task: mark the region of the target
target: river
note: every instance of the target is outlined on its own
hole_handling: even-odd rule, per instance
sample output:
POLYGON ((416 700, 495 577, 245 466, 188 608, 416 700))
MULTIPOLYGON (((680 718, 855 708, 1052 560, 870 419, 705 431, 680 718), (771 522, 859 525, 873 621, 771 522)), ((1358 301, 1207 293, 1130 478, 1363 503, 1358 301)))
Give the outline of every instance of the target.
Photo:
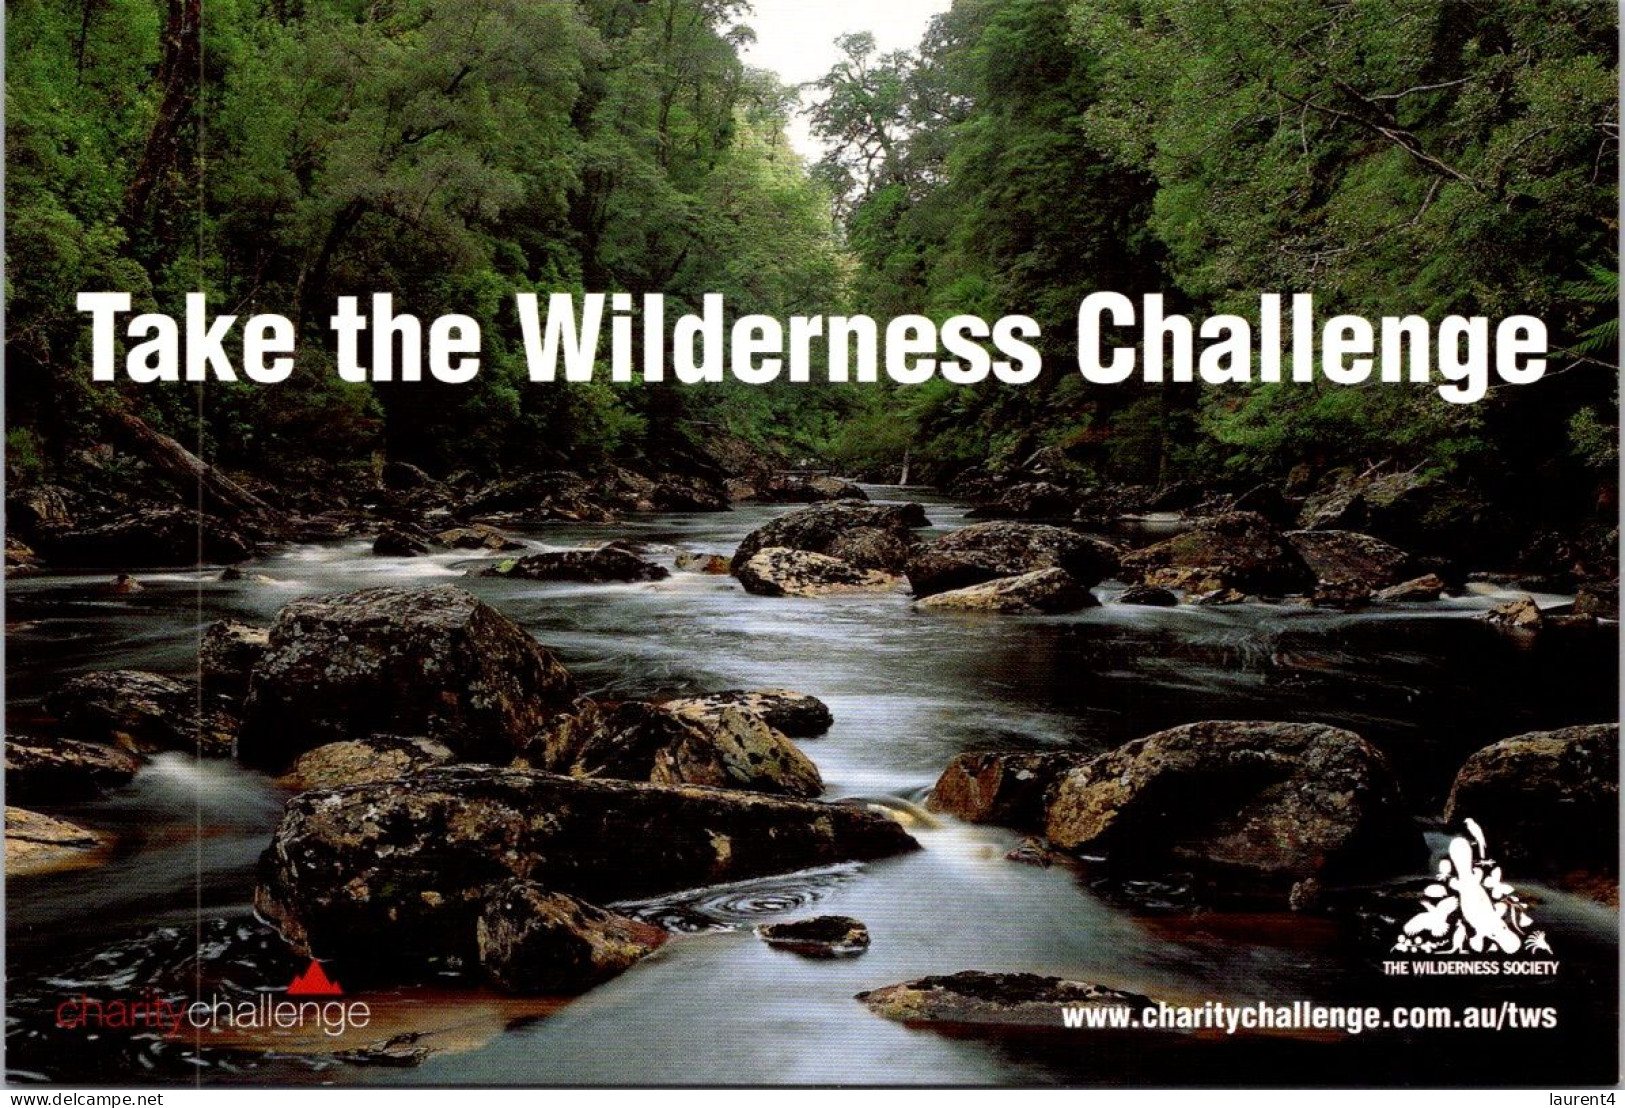
MULTIPOLYGON (((248 910, 256 863, 288 794, 268 778, 230 763, 163 755, 113 797, 59 810, 70 819, 118 832, 121 846, 106 866, 7 883, 8 1065, 14 1079, 312 1083, 1171 1084, 1370 1081, 1579 1083, 1613 1080, 1618 912, 1508 875, 1534 902, 1564 971, 1551 982, 1456 980, 1424 990, 1453 1002, 1547 999, 1560 1005, 1565 1032, 1505 1040, 1451 1033, 1380 1039, 1091 1040, 1088 1032, 1010 1039, 947 1036, 883 1021, 852 1000, 856 992, 929 974, 979 968, 1057 974, 1179 999, 1343 1003, 1423 994, 1382 977, 1372 950, 1345 925, 1306 917, 1160 911, 1097 891, 1068 871, 1006 861, 1019 835, 928 815, 918 803, 952 755, 969 749, 1103 749, 1162 727, 1206 718, 1310 719, 1355 729, 1390 755, 1419 814, 1437 816, 1454 770, 1469 751, 1521 731, 1616 718, 1618 633, 1612 625, 1557 641, 1512 639, 1472 617, 1496 603, 1496 592, 1351 614, 1277 605, 1163 609, 1112 605, 1113 582, 1096 589, 1105 606, 1059 617, 995 617, 916 612, 903 593, 808 600, 749 597, 730 578, 681 572, 654 584, 572 585, 467 577, 468 553, 379 558, 360 540, 290 548, 243 568, 267 580, 219 581, 218 571, 137 573, 143 592, 108 596, 104 576, 44 576, 8 582, 8 726, 25 732, 49 689, 77 672, 116 667, 183 673, 192 666, 200 628, 221 617, 266 623, 291 597, 389 584, 457 582, 514 618, 559 655, 589 693, 619 697, 779 685, 822 697, 836 718, 827 735, 800 741, 835 797, 870 797, 897 808, 925 849, 909 856, 621 906, 683 932, 654 957, 569 1005, 517 1006, 463 982, 375 997, 373 1008, 444 1029, 423 1038, 434 1052, 410 1069, 344 1064, 305 1044, 263 1055, 176 1042, 83 1042, 43 1023, 56 996, 139 988, 156 962, 187 962, 199 941, 216 942, 251 978, 263 940, 248 910), (767 948, 750 927, 815 911, 853 915, 868 923, 874 945, 860 958, 814 962, 767 948)), ((652 515, 604 525, 555 524, 515 534, 542 549, 632 538, 669 566, 678 548, 730 554, 744 534, 787 507, 743 506, 730 513, 652 515)), ((939 530, 964 524, 964 507, 912 489, 939 530)), ((905 490, 871 486, 875 499, 899 499, 905 490)))

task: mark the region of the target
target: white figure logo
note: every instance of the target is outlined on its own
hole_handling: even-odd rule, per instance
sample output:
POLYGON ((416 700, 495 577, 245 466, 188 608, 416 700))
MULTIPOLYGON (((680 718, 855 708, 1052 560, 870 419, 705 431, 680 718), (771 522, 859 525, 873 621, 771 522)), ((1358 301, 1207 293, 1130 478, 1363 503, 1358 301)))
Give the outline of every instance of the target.
POLYGON ((1468 818, 1464 823, 1471 838, 1457 835, 1450 843, 1447 858, 1441 860, 1437 880, 1424 889, 1423 909, 1408 921, 1393 948, 1397 951, 1428 954, 1482 953, 1492 948, 1507 954, 1552 952, 1543 932, 1526 930, 1533 923, 1525 903, 1503 879, 1500 866, 1489 858, 1484 835, 1476 822, 1468 818))

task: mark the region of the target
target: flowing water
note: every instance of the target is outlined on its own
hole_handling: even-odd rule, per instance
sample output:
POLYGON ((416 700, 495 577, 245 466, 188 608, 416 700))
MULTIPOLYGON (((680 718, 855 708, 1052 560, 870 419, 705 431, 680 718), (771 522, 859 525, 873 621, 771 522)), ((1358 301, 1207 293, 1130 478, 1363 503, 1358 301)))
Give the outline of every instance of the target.
MULTIPOLYGON (((731 578, 679 572, 655 584, 569 585, 468 577, 468 553, 391 560, 356 540, 293 548, 244 568, 269 579, 221 582, 216 571, 138 574, 144 592, 109 596, 102 576, 49 576, 8 582, 9 726, 25 732, 49 689, 77 672, 116 667, 183 673, 193 667, 200 629, 226 616, 264 624, 291 597, 388 584, 455 582, 482 596, 555 650, 591 694, 624 697, 745 687, 787 686, 824 698, 836 718, 830 733, 800 743, 821 769, 830 797, 866 797, 896 809, 925 849, 901 858, 779 877, 619 906, 679 933, 659 954, 571 1004, 523 1005, 462 982, 371 997, 378 1022, 435 1048, 419 1066, 398 1069, 333 1061, 330 1046, 290 1043, 269 1054, 149 1036, 136 1043, 41 1026, 58 997, 138 988, 155 977, 250 990, 285 983, 289 962, 249 914, 255 864, 288 794, 269 779, 230 763, 163 755, 112 798, 59 809, 66 818, 118 833, 116 854, 104 866, 7 883, 9 1069, 19 1079, 488 1083, 1179 1083, 1613 1081, 1618 912, 1508 875, 1531 900, 1564 967, 1553 981, 1458 979, 1426 985, 1381 976, 1382 922, 1157 910, 1155 898, 1099 889, 1067 869, 1007 861, 1019 835, 930 815, 918 803, 952 755, 970 749, 1099 750, 1163 727, 1210 717, 1312 720, 1353 728, 1389 754, 1419 815, 1436 815, 1455 769, 1468 751, 1521 731, 1615 718, 1617 629, 1526 640, 1503 635, 1473 617, 1498 601, 1494 592, 1357 614, 1280 606, 1149 608, 1111 605, 1115 584, 1096 589, 1106 606, 1055 618, 916 613, 903 593, 806 600, 750 597, 731 578), (1372 1038, 1122 1040, 1088 1032, 986 1039, 913 1030, 870 1015, 852 996, 863 989, 964 969, 1026 971, 1091 980, 1177 1001, 1558 1003, 1563 1030, 1500 1040, 1458 1032, 1372 1038), (817 911, 860 917, 874 938, 859 958, 814 962, 766 947, 752 927, 817 911)), ((632 538, 669 565, 678 548, 729 554, 747 531, 788 508, 747 506, 726 514, 662 514, 606 525, 552 525, 519 535, 540 549, 632 538)), ((963 507, 909 489, 940 529, 963 525, 963 507)), ((905 490, 870 488, 876 499, 900 499, 905 490)))

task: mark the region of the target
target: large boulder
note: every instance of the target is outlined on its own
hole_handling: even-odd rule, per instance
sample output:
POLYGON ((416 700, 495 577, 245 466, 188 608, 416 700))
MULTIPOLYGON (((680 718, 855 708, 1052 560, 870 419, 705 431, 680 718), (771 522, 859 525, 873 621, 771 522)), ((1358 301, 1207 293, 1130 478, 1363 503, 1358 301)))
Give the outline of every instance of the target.
POLYGON ((447 745, 463 760, 506 762, 543 726, 574 701, 574 683, 562 665, 513 621, 460 588, 448 585, 421 589, 381 588, 296 600, 282 609, 272 626, 268 648, 253 671, 239 744, 240 756, 252 763, 280 769, 305 751, 329 742, 381 733, 431 737, 447 745))
POLYGON ((1045 822, 1049 793, 1064 775, 1090 759, 1074 752, 972 752, 956 755, 941 774, 926 802, 927 808, 975 823, 988 823, 1026 831, 1041 830, 1045 822))
POLYGON ((1375 594, 1374 599, 1385 603, 1438 601, 1447 588, 1446 582, 1436 574, 1430 573, 1383 588, 1375 594))
POLYGON ((1508 517, 1475 492, 1452 485, 1440 479, 1412 472, 1374 476, 1346 476, 1308 497, 1299 515, 1300 528, 1350 530, 1371 534, 1408 550, 1429 554, 1454 555, 1469 551, 1479 555, 1506 547, 1509 532, 1508 517))
POLYGON ((1098 600, 1063 569, 1049 568, 926 596, 916 603, 922 609, 972 611, 1008 614, 1058 614, 1098 605, 1098 600))
POLYGON ((915 595, 921 597, 1050 568, 1064 569, 1081 587, 1088 589, 1118 571, 1119 551, 1109 543, 1063 528, 1041 524, 989 521, 962 528, 922 546, 910 558, 906 570, 915 595))
POLYGON ((1529 733, 1504 739, 1472 754, 1455 777, 1444 815, 1452 825, 1471 817, 1486 831, 1496 858, 1553 875, 1580 869, 1617 874, 1619 822, 1619 727, 1613 722, 1529 733))
POLYGON ((786 689, 764 689, 760 690, 730 690, 685 699, 680 703, 711 707, 734 706, 759 715, 773 728, 792 738, 812 737, 826 732, 833 725, 833 716, 827 705, 816 697, 786 689))
POLYGON ((206 756, 230 756, 238 722, 208 694, 200 698, 197 688, 170 677, 144 671, 119 670, 94 672, 70 680, 46 698, 46 708, 58 717, 67 734, 87 742, 114 745, 142 755, 168 750, 196 752, 206 756))
POLYGON ((730 704, 712 704, 701 701, 675 701, 661 704, 633 701, 610 705, 585 701, 572 716, 555 721, 527 750, 526 760, 532 767, 584 777, 603 777, 668 784, 691 784, 758 791, 805 798, 820 795, 823 787, 818 769, 795 745, 757 714, 730 704))
POLYGON ((898 578, 880 570, 861 569, 842 559, 812 552, 781 547, 771 547, 754 552, 744 563, 735 562, 733 571, 743 588, 752 594, 771 597, 816 597, 854 593, 888 591, 898 586, 898 578))
POLYGON ((423 539, 403 528, 392 527, 384 529, 376 538, 371 550, 376 556, 411 557, 429 553, 429 546, 423 539))
POLYGON ((1303 530, 1287 532, 1285 537, 1318 581, 1332 583, 1355 583, 1369 590, 1383 589, 1405 580, 1414 568, 1410 555, 1383 540, 1357 532, 1333 530, 1303 530))
POLYGON ((407 775, 452 762, 455 756, 448 747, 429 739, 382 735, 363 738, 329 743, 305 752, 297 758, 282 781, 290 787, 302 790, 386 780, 407 775))
POLYGON ((94 798, 105 790, 128 783, 141 767, 141 759, 113 747, 61 738, 42 738, 9 734, 5 740, 4 763, 5 792, 8 799, 24 803, 58 803, 94 798))
POLYGON ((1128 582, 1187 590, 1195 594, 1230 588, 1245 593, 1283 594, 1314 586, 1316 578, 1284 535, 1261 516, 1250 512, 1233 512, 1198 520, 1188 531, 1123 556, 1120 575, 1128 582))
POLYGON ((206 628, 199 645, 198 661, 200 677, 205 688, 239 698, 246 694, 252 670, 269 645, 269 629, 230 620, 220 620, 206 628))
POLYGON ((607 911, 566 894, 548 890, 536 883, 516 879, 499 884, 488 894, 476 924, 477 954, 486 977, 496 986, 508 992, 538 994, 572 994, 582 992, 617 975, 661 946, 669 936, 661 928, 607 911))
POLYGON ((1150 998, 1097 984, 1024 973, 995 973, 980 971, 963 971, 953 974, 926 977, 857 994, 856 998, 878 1016, 908 1024, 972 1028, 1060 1031, 1067 1026, 1063 1010, 1125 1008, 1133 1015, 1155 1003, 1150 998))
POLYGON ((1619 586, 1617 582, 1611 583, 1590 583, 1581 585, 1577 591, 1573 609, 1573 614, 1617 621, 1619 617, 1619 586))
POLYGON ((42 533, 35 546, 51 565, 71 567, 172 567, 239 562, 248 558, 253 552, 251 541, 218 519, 189 508, 144 508, 95 525, 42 533))
POLYGON ((1068 519, 1078 506, 1078 497, 1066 489, 1052 483, 1040 481, 1016 484, 1004 489, 991 501, 975 506, 966 513, 967 518, 993 520, 1025 520, 1068 519))
POLYGON ((103 859, 113 837, 104 832, 91 830, 64 820, 7 804, 4 813, 4 852, 5 872, 8 879, 93 865, 103 859))
POLYGON ((838 558, 860 569, 900 572, 915 538, 913 530, 929 525, 922 507, 916 503, 884 505, 850 501, 838 501, 801 508, 775 519, 747 535, 733 557, 733 568, 737 575, 755 555, 770 548, 783 548, 838 558), (860 529, 883 532, 896 540, 896 544, 882 543, 873 535, 846 536, 860 529))
POLYGON ((333 958, 389 976, 409 975, 427 959, 477 956, 476 923, 491 885, 516 877, 599 904, 849 861, 876 859, 915 849, 917 845, 896 821, 861 807, 792 800, 747 792, 578 778, 533 771, 466 766, 442 768, 388 781, 306 792, 290 800, 262 863, 254 904, 302 956, 333 958))
POLYGON ((541 581, 603 582, 622 581, 628 582, 661 580, 669 576, 669 570, 646 560, 621 544, 609 543, 594 549, 545 552, 503 561, 479 571, 481 576, 509 577, 541 581))
POLYGON ((1306 878, 1332 881, 1405 871, 1424 857, 1421 833, 1405 812, 1388 766, 1379 753, 1354 733, 1318 724, 1214 721, 1175 727, 1126 744, 1068 772, 1054 789, 1046 820, 1046 836, 1056 847, 1079 854, 1106 854, 1112 867, 1125 874, 1188 871, 1213 882, 1216 895, 1277 899, 1306 878))
POLYGON ((830 915, 761 925, 757 929, 757 933, 769 946, 812 958, 834 958, 860 954, 867 950, 871 942, 869 930, 863 922, 851 917, 830 915))

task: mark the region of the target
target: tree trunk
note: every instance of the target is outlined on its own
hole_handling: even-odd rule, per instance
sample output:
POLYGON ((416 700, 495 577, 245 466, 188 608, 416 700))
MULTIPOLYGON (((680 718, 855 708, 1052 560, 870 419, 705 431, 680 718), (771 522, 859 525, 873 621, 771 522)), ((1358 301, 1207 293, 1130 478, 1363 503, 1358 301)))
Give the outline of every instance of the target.
POLYGON ((167 18, 162 40, 163 50, 157 81, 162 93, 156 116, 140 161, 126 191, 122 220, 128 230, 138 224, 158 183, 177 164, 183 122, 194 106, 198 89, 201 33, 201 0, 169 0, 167 18))
POLYGON ((111 417, 113 428, 127 448, 183 488, 201 490, 206 504, 225 515, 233 518, 248 517, 274 528, 284 521, 282 513, 189 451, 174 439, 157 431, 132 412, 116 412, 111 417))

